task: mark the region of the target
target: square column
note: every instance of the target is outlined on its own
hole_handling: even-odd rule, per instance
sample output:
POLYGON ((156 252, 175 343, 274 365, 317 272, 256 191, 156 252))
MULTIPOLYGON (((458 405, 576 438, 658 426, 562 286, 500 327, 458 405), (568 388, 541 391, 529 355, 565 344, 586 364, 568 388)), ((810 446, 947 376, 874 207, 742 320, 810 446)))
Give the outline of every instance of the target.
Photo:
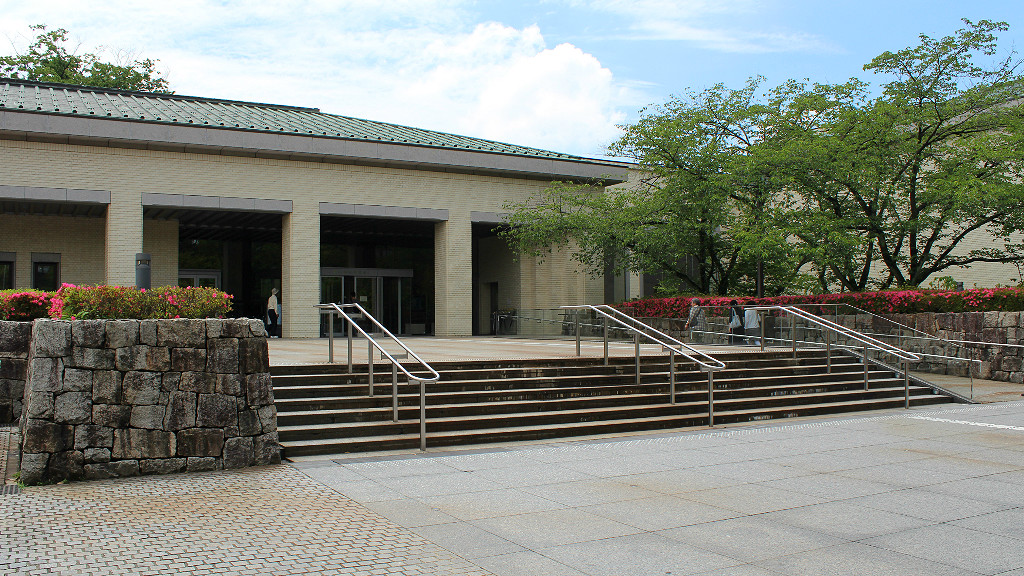
POLYGON ((472 332, 472 225, 468 215, 452 214, 448 221, 438 222, 435 226, 435 336, 470 336, 472 332))
POLYGON ((143 251, 143 212, 140 194, 120 191, 111 191, 110 203, 107 208, 105 238, 105 284, 110 285, 135 286, 135 255, 143 251))
MULTIPOLYGON (((282 287, 280 297, 281 309, 282 337, 319 337, 320 317, 319 312, 315 307, 320 301, 320 217, 318 204, 314 202, 305 203, 295 202, 291 213, 285 214, 282 219, 282 287)), ((261 295, 265 302, 269 294, 261 295)))

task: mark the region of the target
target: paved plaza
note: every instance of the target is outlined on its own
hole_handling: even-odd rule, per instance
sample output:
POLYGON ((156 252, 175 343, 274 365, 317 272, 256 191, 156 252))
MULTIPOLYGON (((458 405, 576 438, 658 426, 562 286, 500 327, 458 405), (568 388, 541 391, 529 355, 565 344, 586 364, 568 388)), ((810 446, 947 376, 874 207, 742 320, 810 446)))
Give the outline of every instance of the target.
POLYGON ((770 423, 766 425, 444 451, 308 460, 267 468, 25 488, 20 494, 0 496, 0 573, 33 575, 140 574, 493 574, 497 576, 614 575, 1024 575, 1024 402, 1018 401, 770 423))

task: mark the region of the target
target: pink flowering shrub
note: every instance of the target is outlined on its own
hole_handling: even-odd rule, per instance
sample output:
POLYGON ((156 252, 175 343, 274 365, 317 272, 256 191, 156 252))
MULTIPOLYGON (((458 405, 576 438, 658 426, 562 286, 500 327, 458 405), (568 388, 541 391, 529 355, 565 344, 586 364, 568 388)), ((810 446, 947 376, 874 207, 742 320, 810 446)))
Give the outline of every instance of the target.
MULTIPOLYGON (((818 314, 833 312, 835 304, 845 304, 877 314, 891 314, 929 312, 1007 311, 1024 311, 1024 288, 1011 288, 1007 287, 956 291, 928 290, 910 290, 770 297, 763 298, 743 297, 700 297, 703 305, 713 307, 712 313, 725 313, 731 300, 735 299, 742 305, 793 305, 826 304, 830 306, 818 308, 802 306, 805 310, 818 314)), ((625 302, 618 306, 620 310, 638 317, 687 318, 692 297, 678 297, 640 300, 625 302)))
POLYGON ((52 297, 48 316, 57 319, 155 319, 224 317, 232 308, 231 296, 225 292, 210 288, 168 286, 147 290, 121 286, 79 286, 64 284, 52 297))
POLYGON ((30 321, 34 319, 47 317, 51 303, 52 293, 33 290, 2 290, 0 294, 0 320, 21 321, 30 321))

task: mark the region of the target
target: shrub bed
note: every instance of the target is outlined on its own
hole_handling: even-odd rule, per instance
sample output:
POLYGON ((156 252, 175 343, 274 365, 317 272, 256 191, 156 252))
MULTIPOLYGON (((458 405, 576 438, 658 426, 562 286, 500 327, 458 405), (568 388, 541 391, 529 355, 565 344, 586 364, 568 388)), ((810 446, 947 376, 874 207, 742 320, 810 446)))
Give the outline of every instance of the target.
POLYGON ((232 309, 231 296, 222 291, 210 288, 167 286, 146 290, 120 286, 77 286, 65 284, 53 296, 49 314, 49 318, 70 320, 81 319, 158 319, 223 317, 232 309))
POLYGON ((100 319, 155 319, 223 317, 232 310, 231 296, 223 291, 210 288, 168 286, 147 290, 121 286, 79 286, 64 284, 57 292, 23 290, 12 290, 0 291, 0 320, 29 321, 39 318, 47 318, 71 320, 100 319))
MULTIPOLYGON (((995 288, 957 291, 929 290, 913 290, 786 296, 760 298, 748 297, 700 297, 703 305, 719 309, 723 314, 731 301, 735 299, 743 305, 793 305, 822 304, 829 305, 818 309, 802 307, 815 314, 834 312, 834 305, 844 304, 877 314, 892 314, 932 312, 1011 311, 1024 311, 1024 288, 995 288)), ((638 317, 687 318, 692 297, 677 297, 639 300, 625 302, 618 306, 623 311, 638 317)))
POLYGON ((37 318, 46 318, 51 305, 52 293, 48 292, 31 290, 2 290, 0 294, 0 321, 30 321, 37 318))

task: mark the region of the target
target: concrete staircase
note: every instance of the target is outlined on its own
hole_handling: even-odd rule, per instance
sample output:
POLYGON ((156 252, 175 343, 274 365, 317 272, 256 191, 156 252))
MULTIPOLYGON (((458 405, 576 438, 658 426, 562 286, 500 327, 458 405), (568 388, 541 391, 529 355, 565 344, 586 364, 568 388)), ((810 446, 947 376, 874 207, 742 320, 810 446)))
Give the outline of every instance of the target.
MULTIPOLYGON (((701 426, 708 424, 707 375, 688 362, 677 362, 676 405, 669 403, 668 356, 643 358, 640 383, 636 385, 634 358, 612 358, 608 367, 598 358, 540 360, 444 362, 431 364, 441 375, 441 381, 427 386, 427 446, 473 444, 701 426)), ((355 367, 355 375, 346 374, 344 365, 272 366, 279 434, 285 457, 414 448, 419 446, 419 386, 399 382, 399 422, 392 422, 390 366, 375 366, 375 398, 368 397, 365 365, 355 367)), ((885 369, 871 367, 869 389, 864 391, 863 366, 854 356, 833 356, 831 373, 827 372, 823 351, 800 351, 794 360, 791 352, 753 352, 715 353, 728 367, 715 373, 715 425, 899 407, 904 403, 903 380, 885 369)), ((954 401, 925 387, 911 386, 912 406, 954 401)))

